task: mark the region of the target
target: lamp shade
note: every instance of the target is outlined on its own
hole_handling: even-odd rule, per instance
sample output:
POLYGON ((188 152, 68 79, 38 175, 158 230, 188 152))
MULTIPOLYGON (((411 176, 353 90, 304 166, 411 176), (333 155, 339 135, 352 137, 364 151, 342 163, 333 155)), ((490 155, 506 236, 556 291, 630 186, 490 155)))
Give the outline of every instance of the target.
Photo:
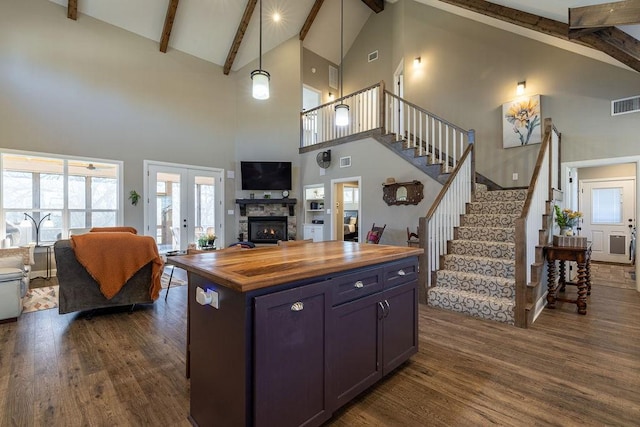
POLYGON ((253 98, 261 100, 268 99, 270 95, 269 92, 269 86, 270 74, 264 70, 259 69, 252 71, 251 75, 252 81, 252 94, 253 98))
POLYGON ((347 126, 349 122, 349 106, 341 103, 335 106, 335 114, 336 112, 335 122, 336 126, 347 126))

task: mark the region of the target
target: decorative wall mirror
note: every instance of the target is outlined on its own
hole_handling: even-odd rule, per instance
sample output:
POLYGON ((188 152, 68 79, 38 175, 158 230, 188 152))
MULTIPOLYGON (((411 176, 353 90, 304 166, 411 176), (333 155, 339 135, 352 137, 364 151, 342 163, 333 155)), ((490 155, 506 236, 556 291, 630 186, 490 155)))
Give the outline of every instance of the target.
POLYGON ((423 184, 416 180, 409 182, 396 183, 394 180, 388 180, 383 186, 383 200, 389 205, 417 205, 423 198, 423 184))

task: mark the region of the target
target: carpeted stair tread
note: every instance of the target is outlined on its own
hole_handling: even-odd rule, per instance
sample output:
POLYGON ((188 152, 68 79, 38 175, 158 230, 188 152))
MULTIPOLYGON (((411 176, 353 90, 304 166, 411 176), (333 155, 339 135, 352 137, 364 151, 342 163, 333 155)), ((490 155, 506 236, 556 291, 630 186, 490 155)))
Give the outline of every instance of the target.
POLYGON ((466 291, 449 289, 439 286, 428 289, 428 304, 431 306, 462 313, 484 319, 510 324, 514 324, 514 311, 515 303, 512 299, 504 298, 498 298, 474 293, 466 291))
POLYGON ((496 242, 458 239, 449 242, 450 254, 465 255, 472 255, 484 257, 515 260, 515 244, 507 242, 496 242))
POLYGON ((502 242, 515 242, 515 227, 480 227, 474 226, 470 227, 466 226, 459 226, 457 229, 457 238, 465 240, 485 241, 502 242))
POLYGON ((515 299, 515 280, 494 276, 490 276, 467 272, 462 272, 450 270, 440 270, 436 272, 436 286, 456 290, 460 290, 494 297, 515 299))
POLYGON ((520 201, 478 202, 469 202, 467 205, 466 213, 471 214, 520 214, 524 205, 524 201, 520 201))
POLYGON ((448 254, 443 257, 444 260, 442 268, 456 271, 460 271, 502 277, 511 279, 515 278, 515 260, 498 259, 494 258, 465 255, 448 254))
POLYGON ((527 193, 527 189, 518 189, 516 190, 502 190, 484 191, 480 191, 475 193, 475 201, 479 202, 482 201, 492 201, 496 202, 503 201, 522 201, 526 200, 527 193))
POLYGON ((461 216, 461 226, 491 227, 515 227, 515 221, 519 218, 519 214, 465 214, 461 216))

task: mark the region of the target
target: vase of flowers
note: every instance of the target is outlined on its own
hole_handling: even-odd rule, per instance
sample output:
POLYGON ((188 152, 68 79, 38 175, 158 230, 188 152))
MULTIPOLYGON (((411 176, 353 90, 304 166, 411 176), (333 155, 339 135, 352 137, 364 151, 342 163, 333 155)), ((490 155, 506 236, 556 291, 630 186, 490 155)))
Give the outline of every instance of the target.
POLYGON ((582 216, 582 213, 578 211, 574 211, 570 209, 560 209, 559 205, 554 205, 555 216, 555 220, 556 224, 560 227, 560 236, 569 236, 573 235, 573 228, 578 224, 579 220, 582 216))

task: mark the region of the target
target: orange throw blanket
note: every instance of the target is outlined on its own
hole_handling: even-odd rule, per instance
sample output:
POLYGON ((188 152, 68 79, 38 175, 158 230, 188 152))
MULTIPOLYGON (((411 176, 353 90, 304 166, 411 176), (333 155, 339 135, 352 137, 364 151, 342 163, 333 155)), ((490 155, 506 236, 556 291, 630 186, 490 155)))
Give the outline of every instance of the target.
POLYGON ((112 227, 94 227, 90 229, 90 232, 131 232, 129 233, 137 234, 137 230, 133 227, 125 226, 116 226, 112 227))
POLYGON ((153 237, 136 235, 129 232, 98 232, 71 236, 71 245, 78 260, 98 283, 101 291, 108 300, 118 293, 124 285, 137 271, 148 263, 153 261, 152 270, 152 282, 149 290, 151 298, 154 300, 158 298, 161 287, 161 276, 164 264, 158 252, 157 246, 153 237))

